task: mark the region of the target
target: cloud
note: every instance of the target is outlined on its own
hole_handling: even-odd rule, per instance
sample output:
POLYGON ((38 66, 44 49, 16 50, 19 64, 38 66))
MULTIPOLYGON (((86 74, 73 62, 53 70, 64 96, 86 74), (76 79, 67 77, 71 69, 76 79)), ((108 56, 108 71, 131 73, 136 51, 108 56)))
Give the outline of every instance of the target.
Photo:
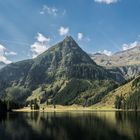
POLYGON ((135 47, 139 45, 139 42, 138 41, 134 41, 133 43, 128 44, 124 44, 123 43, 122 48, 124 51, 135 47))
POLYGON ((47 50, 48 48, 43 42, 43 44, 39 42, 35 42, 32 46, 31 44, 31 50, 33 53, 32 57, 34 58, 38 56, 40 54, 47 50))
POLYGON ((104 51, 98 51, 99 53, 104 54, 108 56, 111 56, 112 54, 112 52, 107 50, 102 50, 104 51))
POLYGON ((37 40, 31 45, 32 57, 34 58, 38 56, 40 54, 47 50, 50 46, 49 47, 50 38, 49 37, 45 37, 43 34, 39 33, 38 33, 36 38, 37 40))
POLYGON ((65 27, 61 26, 58 31, 60 36, 63 36, 68 34, 69 32, 69 27, 65 27))
POLYGON ((79 33, 78 32, 77 37, 80 42, 82 40, 84 36, 83 33, 79 33))
POLYGON ((16 56, 17 54, 17 53, 12 51, 10 52, 5 52, 5 55, 8 56, 16 56))
POLYGON ((66 14, 66 10, 60 10, 55 7, 52 7, 47 5, 43 5, 42 10, 40 12, 41 15, 44 15, 45 13, 49 15, 56 16, 60 15, 64 16, 66 14))
POLYGON ((98 3, 102 3, 109 4, 116 3, 120 0, 93 0, 98 3))
POLYGON ((43 5, 43 7, 41 11, 40 10, 40 14, 45 14, 46 13, 50 15, 56 16, 58 12, 58 9, 54 7, 50 7, 46 5, 43 5))
POLYGON ((50 38, 44 36, 43 34, 39 33, 38 33, 36 38, 38 42, 49 42, 50 40, 50 38))
POLYGON ((8 64, 12 62, 11 61, 7 59, 5 55, 6 49, 1 43, 0 46, 0 61, 6 63, 4 64, 8 64))
POLYGON ((42 15, 46 13, 44 11, 40 11, 41 16, 42 15))

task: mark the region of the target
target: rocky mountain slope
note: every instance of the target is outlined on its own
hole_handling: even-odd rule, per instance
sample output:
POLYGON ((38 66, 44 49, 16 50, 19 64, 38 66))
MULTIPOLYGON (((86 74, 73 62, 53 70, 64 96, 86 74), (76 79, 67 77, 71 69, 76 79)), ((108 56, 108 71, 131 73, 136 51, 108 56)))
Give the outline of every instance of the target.
POLYGON ((104 54, 99 53, 93 54, 91 54, 91 57, 96 63, 102 65, 100 66, 109 67, 127 66, 125 65, 129 66, 132 65, 140 65, 140 46, 134 46, 136 47, 127 50, 118 52, 110 56, 108 56, 104 54))
POLYGON ((10 100, 21 103, 29 102, 33 100, 38 100, 42 103, 50 103, 65 104, 63 105, 69 104, 73 104, 73 103, 90 105, 100 101, 108 92, 115 88, 119 84, 124 82, 125 80, 120 73, 116 72, 111 72, 102 67, 98 65, 90 58, 88 54, 83 51, 73 39, 72 37, 68 36, 61 42, 48 49, 48 50, 34 59, 22 61, 8 65, 0 70, 0 98, 3 100, 10 100))
POLYGON ((123 75, 126 79, 130 79, 131 78, 139 75, 140 73, 140 46, 134 46, 136 47, 127 50, 118 52, 112 55, 113 56, 108 56, 104 54, 98 53, 90 55, 91 57, 97 64, 102 66, 105 67, 111 71, 118 72, 123 75))

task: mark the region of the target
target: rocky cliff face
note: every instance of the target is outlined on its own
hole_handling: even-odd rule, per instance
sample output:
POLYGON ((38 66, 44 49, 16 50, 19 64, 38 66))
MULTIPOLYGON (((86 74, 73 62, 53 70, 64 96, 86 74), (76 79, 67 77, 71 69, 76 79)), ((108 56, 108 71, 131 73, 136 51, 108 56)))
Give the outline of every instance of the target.
POLYGON ((129 49, 125 51, 121 51, 116 53, 111 56, 106 56, 108 55, 97 53, 89 56, 91 56, 91 57, 97 64, 107 68, 108 69, 113 72, 117 72, 121 74, 127 79, 129 79, 136 76, 140 74, 140 46, 136 46, 136 47, 129 49))
POLYGON ((113 67, 124 66, 135 65, 139 65, 140 63, 140 46, 136 46, 136 47, 123 51, 118 52, 110 56, 108 56, 104 54, 99 53, 93 54, 90 55, 93 60, 98 64, 105 67, 113 67))
POLYGON ((123 77, 127 80, 137 77, 139 74, 140 76, 140 65, 131 65, 129 66, 123 66, 111 68, 109 70, 110 72, 114 72, 119 73, 123 76, 125 76, 123 77))

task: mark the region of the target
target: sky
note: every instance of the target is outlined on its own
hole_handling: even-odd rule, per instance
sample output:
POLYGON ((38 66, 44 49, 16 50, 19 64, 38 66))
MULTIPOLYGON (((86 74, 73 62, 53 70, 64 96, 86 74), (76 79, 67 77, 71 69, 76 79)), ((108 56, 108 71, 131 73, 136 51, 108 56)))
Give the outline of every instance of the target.
POLYGON ((110 55, 118 51, 126 50, 140 44, 140 0, 5 0, 1 0, 0 3, 0 61, 4 62, 8 64, 9 63, 18 61, 37 57, 41 53, 47 50, 51 46, 64 39, 66 35, 71 35, 75 39, 82 49, 88 53, 93 53, 98 52, 110 55))

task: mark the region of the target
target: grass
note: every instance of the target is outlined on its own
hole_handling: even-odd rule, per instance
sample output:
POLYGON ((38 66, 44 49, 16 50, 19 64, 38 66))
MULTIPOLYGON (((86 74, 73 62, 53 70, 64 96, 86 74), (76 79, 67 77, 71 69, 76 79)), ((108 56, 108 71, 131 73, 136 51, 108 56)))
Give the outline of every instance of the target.
POLYGON ((41 110, 31 110, 30 107, 26 107, 19 109, 15 109, 12 111, 17 112, 32 112, 36 111, 43 112, 62 112, 77 111, 116 111, 116 109, 114 108, 101 107, 95 106, 85 107, 78 105, 64 106, 60 105, 56 105, 56 107, 55 109, 53 105, 48 105, 50 106, 43 106, 39 109, 41 110))

